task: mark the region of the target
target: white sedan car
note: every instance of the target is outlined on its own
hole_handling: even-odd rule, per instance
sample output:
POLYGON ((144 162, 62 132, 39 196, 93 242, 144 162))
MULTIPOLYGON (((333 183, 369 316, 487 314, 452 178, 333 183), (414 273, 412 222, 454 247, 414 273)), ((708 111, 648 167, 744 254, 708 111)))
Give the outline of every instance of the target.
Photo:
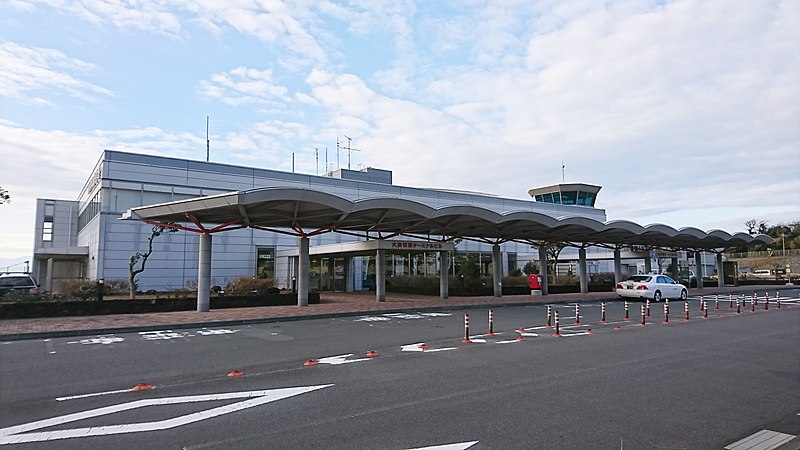
POLYGON ((688 296, 687 288, 666 275, 648 274, 646 275, 634 275, 616 285, 616 291, 619 296, 625 298, 651 299, 656 302, 666 299, 678 299, 685 300, 688 296))

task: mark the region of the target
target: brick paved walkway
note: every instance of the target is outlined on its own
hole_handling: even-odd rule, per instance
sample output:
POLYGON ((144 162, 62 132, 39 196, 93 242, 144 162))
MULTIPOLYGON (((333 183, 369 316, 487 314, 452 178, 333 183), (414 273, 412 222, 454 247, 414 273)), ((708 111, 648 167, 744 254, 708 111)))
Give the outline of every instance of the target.
MULTIPOLYGON (((216 326, 328 317, 377 312, 413 311, 443 309, 457 309, 473 307, 495 307, 525 304, 538 304, 572 302, 586 302, 617 299, 613 292, 581 294, 552 294, 547 296, 457 297, 442 299, 436 297, 389 293, 385 302, 376 302, 374 293, 331 293, 323 292, 320 304, 305 307, 289 306, 277 306, 219 309, 204 313, 188 311, 134 314, 125 314, 48 318, 0 320, 0 341, 37 338, 152 330, 156 329, 216 326)), ((690 295, 711 295, 718 293, 739 292, 743 288, 715 288, 691 289, 690 295)), ((773 287, 761 287, 765 289, 776 289, 773 287)))

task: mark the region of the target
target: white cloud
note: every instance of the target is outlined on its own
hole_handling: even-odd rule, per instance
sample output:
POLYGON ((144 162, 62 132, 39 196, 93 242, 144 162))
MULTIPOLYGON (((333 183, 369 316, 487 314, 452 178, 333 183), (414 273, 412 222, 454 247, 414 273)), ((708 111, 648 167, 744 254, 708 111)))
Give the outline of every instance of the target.
POLYGON ((287 95, 288 91, 286 87, 277 85, 272 78, 272 69, 259 70, 240 66, 231 70, 227 73, 219 73, 212 75, 211 80, 200 81, 200 93, 205 96, 233 106, 237 106, 252 103, 266 103, 279 101, 288 103, 292 101, 287 95))
POLYGON ((45 5, 77 16, 91 23, 99 25, 109 24, 115 27, 137 29, 156 32, 171 35, 178 35, 181 30, 180 22, 176 14, 169 11, 169 2, 145 0, 15 0, 20 7, 34 7, 38 5, 45 5))
POLYGON ((73 75, 86 73, 97 69, 93 64, 66 56, 60 50, 35 47, 25 47, 12 42, 0 42, 0 95, 25 103, 41 105, 50 105, 51 101, 40 96, 48 97, 54 94, 63 94, 89 101, 96 101, 99 96, 113 96, 110 90, 80 79, 73 75))

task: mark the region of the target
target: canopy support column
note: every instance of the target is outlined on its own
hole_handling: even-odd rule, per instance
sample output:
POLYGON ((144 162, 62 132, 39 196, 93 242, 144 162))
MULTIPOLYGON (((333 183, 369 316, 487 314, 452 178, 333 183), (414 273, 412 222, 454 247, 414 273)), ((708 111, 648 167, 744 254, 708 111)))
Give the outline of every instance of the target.
POLYGON ((492 255, 493 277, 493 293, 494 297, 502 297, 502 259, 500 245, 495 243, 492 247, 492 255))
POLYGON ((308 305, 310 265, 309 246, 309 239, 306 235, 299 238, 299 248, 297 282, 297 306, 304 307, 308 305))
POLYGON ((672 257, 671 260, 671 268, 672 266, 671 276, 674 280, 678 281, 679 279, 678 258, 676 257, 672 257))
POLYGON ((386 296, 386 273, 385 250, 379 248, 377 251, 375 268, 376 290, 376 298, 377 302, 385 302, 386 296))
POLYGON ((204 233, 199 235, 199 250, 198 271, 197 294, 197 312, 208 312, 210 308, 210 286, 211 274, 212 240, 212 234, 204 233))
POLYGON ((649 274, 652 273, 652 261, 649 257, 644 259, 644 272, 645 274, 649 274))
POLYGON ((619 247, 614 247, 614 268, 615 284, 622 281, 621 258, 621 251, 619 247))
POLYGON ((588 275, 586 253, 586 247, 580 247, 578 252, 579 254, 578 268, 578 272, 580 283, 580 289, 581 293, 585 294, 589 292, 588 285, 588 275))
POLYGON ((448 270, 449 266, 449 251, 439 251, 440 259, 440 266, 439 270, 440 278, 440 299, 449 299, 449 280, 448 278, 449 274, 448 270))
POLYGON ((717 282, 718 287, 724 287, 725 281, 724 270, 724 266, 723 262, 722 253, 716 253, 717 282))
POLYGON ((697 280, 697 288, 703 289, 704 285, 703 284, 703 279, 704 273, 703 266, 702 253, 696 250, 695 255, 696 278, 697 280))
POLYGON ((539 258, 539 270, 541 277, 541 295, 548 295, 548 287, 549 283, 548 279, 547 260, 547 246, 543 244, 538 246, 539 258))

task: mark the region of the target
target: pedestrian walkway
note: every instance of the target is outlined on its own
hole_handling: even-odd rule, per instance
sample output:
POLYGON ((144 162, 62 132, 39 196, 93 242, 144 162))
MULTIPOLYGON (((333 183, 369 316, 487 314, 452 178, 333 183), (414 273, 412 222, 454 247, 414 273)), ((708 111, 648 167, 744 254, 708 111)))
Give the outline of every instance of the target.
MULTIPOLYGON (((323 292, 319 303, 304 307, 292 306, 275 306, 217 309, 202 313, 192 311, 41 318, 0 320, 0 341, 128 332, 178 328, 239 325, 268 322, 358 315, 379 312, 425 311, 461 309, 476 307, 496 307, 538 304, 603 301, 617 299, 616 293, 610 292, 579 294, 523 295, 511 296, 452 297, 445 299, 429 296, 388 293, 385 302, 377 302, 373 292, 345 293, 323 292)), ((726 294, 733 292, 742 292, 743 288, 726 287, 716 288, 690 289, 690 295, 726 294)), ((756 288, 772 290, 776 288, 762 286, 756 288)))

